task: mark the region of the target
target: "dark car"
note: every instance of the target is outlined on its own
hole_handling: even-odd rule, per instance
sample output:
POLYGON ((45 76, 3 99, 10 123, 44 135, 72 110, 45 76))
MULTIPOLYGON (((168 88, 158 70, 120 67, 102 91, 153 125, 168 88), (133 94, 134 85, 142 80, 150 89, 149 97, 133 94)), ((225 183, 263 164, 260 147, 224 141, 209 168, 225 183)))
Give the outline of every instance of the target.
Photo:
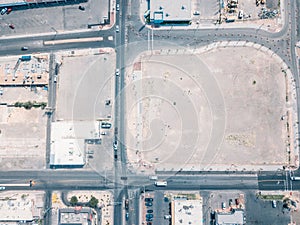
POLYGON ((145 202, 153 202, 153 198, 145 198, 145 202))
POLYGON ((149 209, 151 210, 147 210, 147 213, 153 213, 153 210, 149 209))
POLYGON ((14 29, 15 29, 15 28, 14 24, 9 24, 9 28, 14 29))
POLYGON ((125 216, 126 220, 127 222, 129 218, 129 213, 127 212, 125 216))
POLYGON ((8 8, 7 10, 7 14, 9 14, 12 10, 12 8, 8 8))
POLYGON ((83 11, 86 9, 84 8, 86 7, 80 6, 77 8, 83 11))
POLYGON ((25 46, 20 49, 23 51, 29 50, 28 49, 28 47, 25 46))
POLYGON ((149 221, 153 221, 153 218, 146 218, 147 223, 149 221))
POLYGON ((150 202, 146 202, 145 205, 145 206, 150 207, 154 204, 150 202))

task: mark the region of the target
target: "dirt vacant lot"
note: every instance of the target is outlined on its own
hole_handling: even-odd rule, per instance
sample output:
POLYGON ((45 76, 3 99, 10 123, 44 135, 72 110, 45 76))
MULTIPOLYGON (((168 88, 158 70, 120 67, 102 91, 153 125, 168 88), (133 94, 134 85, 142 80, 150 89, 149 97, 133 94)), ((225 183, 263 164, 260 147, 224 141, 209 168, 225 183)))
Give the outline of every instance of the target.
POLYGON ((213 169, 228 170, 275 169, 280 168, 287 163, 287 145, 288 141, 287 120, 294 115, 292 96, 287 96, 290 100, 286 103, 286 95, 290 95, 289 84, 290 80, 282 70, 281 66, 276 57, 272 57, 267 53, 251 47, 228 47, 213 49, 200 54, 167 54, 162 53, 151 55, 146 54, 138 59, 132 68, 128 69, 126 93, 127 125, 127 149, 132 168, 143 170, 206 170, 213 169))

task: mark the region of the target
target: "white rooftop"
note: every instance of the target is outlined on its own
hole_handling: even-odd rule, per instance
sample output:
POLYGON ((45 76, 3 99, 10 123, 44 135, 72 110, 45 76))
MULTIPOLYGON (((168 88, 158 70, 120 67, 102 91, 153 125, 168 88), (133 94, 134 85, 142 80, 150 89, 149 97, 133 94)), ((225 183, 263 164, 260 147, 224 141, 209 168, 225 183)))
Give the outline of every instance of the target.
POLYGON ((84 139, 94 138, 99 135, 97 131, 98 127, 96 122, 92 122, 78 121, 74 122, 70 121, 60 121, 52 123, 51 128, 51 142, 50 146, 51 150, 50 155, 50 165, 73 166, 83 166, 85 163, 85 146, 84 139))
POLYGON ((174 210, 171 212, 173 213, 172 217, 173 217, 172 221, 172 225, 181 225, 185 224, 190 225, 202 225, 202 201, 200 200, 191 200, 181 199, 177 199, 173 201, 174 206, 174 210))
POLYGON ((2 192, 2 195, 0 197, 0 221, 11 222, 24 220, 27 221, 31 221, 40 216, 40 212, 43 208, 43 204, 41 196, 43 197, 43 194, 41 192, 37 192, 34 194, 28 194, 24 193, 24 191, 17 193, 19 192, 13 191, 15 192, 2 192), (37 209, 37 207, 40 207, 40 210, 37 209))
POLYGON ((240 210, 235 210, 234 212, 226 213, 216 213, 216 225, 240 225, 244 224, 244 211, 240 210))
POLYGON ((150 19, 151 21, 156 20, 162 20, 166 22, 177 21, 190 21, 191 19, 191 0, 150 0, 150 19))

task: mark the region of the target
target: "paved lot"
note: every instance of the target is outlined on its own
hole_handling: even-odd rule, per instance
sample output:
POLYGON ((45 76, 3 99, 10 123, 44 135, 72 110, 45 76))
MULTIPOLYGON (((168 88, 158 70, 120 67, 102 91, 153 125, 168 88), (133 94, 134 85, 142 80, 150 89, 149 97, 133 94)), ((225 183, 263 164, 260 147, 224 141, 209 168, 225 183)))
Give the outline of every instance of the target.
POLYGON ((218 48, 199 55, 164 54, 148 57, 144 56, 139 69, 136 63, 127 77, 127 102, 128 152, 133 168, 141 170, 153 169, 164 170, 177 170, 181 168, 189 170, 207 169, 211 168, 224 170, 228 169, 232 170, 275 168, 281 168, 286 161, 286 144, 287 137, 286 122, 280 119, 287 111, 285 99, 286 82, 279 63, 268 54, 250 47, 218 48))
MULTIPOLYGON (((94 123, 98 120, 102 119, 109 120, 112 124, 113 103, 112 99, 113 89, 113 84, 115 76, 115 55, 111 49, 107 49, 105 54, 99 54, 99 49, 91 51, 86 50, 77 51, 73 54, 62 53, 57 59, 62 64, 59 71, 57 87, 58 87, 57 96, 56 120, 73 121, 74 125, 78 121, 85 121, 86 124, 90 124, 92 138, 102 138, 101 145, 89 145, 88 149, 95 152, 87 155, 88 167, 101 173, 105 170, 111 170, 113 165, 113 154, 112 150, 113 140, 113 128, 107 129, 99 129, 100 126, 95 127, 94 123), (110 105, 106 105, 107 100, 111 101, 110 105), (105 135, 100 134, 105 131, 105 135)), ((75 135, 80 135, 81 131, 75 128, 75 135)), ((87 133, 85 138, 89 136, 87 133)))
POLYGON ((0 35, 13 35, 30 34, 48 32, 58 32, 71 30, 78 29, 87 29, 88 25, 99 24, 103 20, 103 16, 107 16, 109 4, 108 1, 100 1, 92 0, 85 3, 80 4, 85 7, 85 12, 78 9, 79 4, 70 5, 64 5, 48 7, 33 8, 29 9, 21 10, 14 10, 8 15, 0 15, 0 35), (10 24, 15 24, 15 29, 11 29, 7 26, 10 24))
POLYGON ((281 201, 277 201, 277 207, 273 209, 271 201, 264 201, 256 197, 256 193, 252 191, 245 192, 236 190, 237 191, 207 192, 205 191, 200 193, 204 199, 203 208, 204 212, 203 212, 205 224, 210 224, 210 213, 217 209, 221 210, 221 206, 222 202, 226 203, 226 207, 229 208, 229 199, 232 199, 235 208, 235 199, 240 197, 244 197, 245 214, 246 220, 246 224, 252 225, 259 224, 269 225, 280 224, 288 224, 290 220, 290 214, 285 210, 283 214, 282 208, 283 204, 281 201))
POLYGON ((112 50, 108 50, 108 54, 98 55, 94 55, 94 53, 87 50, 68 55, 66 54, 62 56, 60 61, 62 64, 58 78, 57 108, 56 115, 56 120, 91 120, 93 121, 102 118, 106 118, 110 113, 111 115, 112 103, 108 108, 105 104, 105 100, 112 99, 114 75, 115 55, 109 53, 112 50))

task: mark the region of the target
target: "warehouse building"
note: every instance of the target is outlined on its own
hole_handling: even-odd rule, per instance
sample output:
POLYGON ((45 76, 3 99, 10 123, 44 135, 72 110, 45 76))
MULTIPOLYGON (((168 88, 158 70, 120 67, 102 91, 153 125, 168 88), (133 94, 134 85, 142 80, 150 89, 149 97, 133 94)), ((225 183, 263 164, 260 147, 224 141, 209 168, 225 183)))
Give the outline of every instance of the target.
POLYGON ((148 12, 150 18, 150 22, 153 23, 159 24, 164 23, 188 23, 190 22, 192 17, 191 12, 191 1, 189 0, 149 0, 150 8, 148 12))

